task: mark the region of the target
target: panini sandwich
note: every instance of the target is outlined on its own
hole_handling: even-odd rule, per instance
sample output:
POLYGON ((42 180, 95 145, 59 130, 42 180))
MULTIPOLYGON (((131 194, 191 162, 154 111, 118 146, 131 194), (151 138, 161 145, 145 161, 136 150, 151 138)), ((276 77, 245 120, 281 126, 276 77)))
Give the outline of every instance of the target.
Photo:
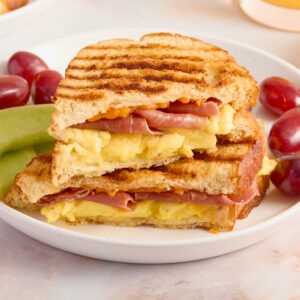
POLYGON ((231 231, 237 219, 247 217, 252 208, 259 205, 269 185, 269 175, 276 163, 267 158, 265 132, 262 121, 256 120, 248 109, 256 104, 259 86, 246 69, 242 67, 224 50, 198 40, 174 34, 160 33, 143 36, 140 41, 126 40, 108 40, 82 49, 68 66, 65 77, 60 83, 54 97, 55 106, 49 133, 57 139, 53 152, 37 157, 19 174, 4 201, 13 208, 40 211, 50 223, 61 219, 76 225, 88 222, 121 226, 151 225, 156 227, 179 228, 203 228, 221 231, 231 231))
POLYGON ((65 77, 60 83, 54 98, 55 108, 49 133, 58 139, 53 153, 52 172, 52 181, 57 186, 75 176, 81 175, 93 177, 124 168, 139 169, 168 164, 184 157, 193 157, 195 152, 201 152, 216 148, 218 141, 242 142, 249 141, 256 141, 258 137, 258 129, 256 121, 250 112, 244 111, 256 104, 258 93, 258 85, 246 69, 242 67, 225 51, 217 47, 192 38, 174 34, 160 33, 144 35, 139 41, 117 39, 105 41, 83 48, 71 62, 66 71, 65 77))

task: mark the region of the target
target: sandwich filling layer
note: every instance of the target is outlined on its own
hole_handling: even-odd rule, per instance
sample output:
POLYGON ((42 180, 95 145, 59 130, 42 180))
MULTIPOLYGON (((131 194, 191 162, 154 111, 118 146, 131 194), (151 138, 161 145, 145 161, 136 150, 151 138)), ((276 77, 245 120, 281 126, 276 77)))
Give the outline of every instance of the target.
POLYGON ((185 98, 181 98, 176 101, 168 103, 160 103, 144 106, 127 106, 116 109, 117 108, 110 108, 107 112, 103 113, 99 113, 92 117, 88 119, 88 122, 93 122, 102 119, 112 119, 123 118, 133 113, 137 110, 156 110, 160 109, 166 112, 172 113, 176 113, 195 114, 201 116, 210 116, 217 115, 220 107, 222 106, 222 102, 215 98, 210 98, 205 101, 195 100, 189 100, 185 98))
MULTIPOLYGON (((149 128, 180 128, 197 129, 201 130, 205 128, 208 120, 208 117, 217 116, 222 105, 220 101, 216 99, 212 99, 200 104, 194 103, 183 103, 179 101, 162 105, 166 108, 162 110, 154 109, 151 105, 150 107, 134 108, 130 107, 126 109, 121 108, 119 113, 115 108, 112 112, 110 109, 107 113, 99 114, 83 123, 71 126, 77 128, 104 130, 115 132, 133 133, 156 134, 160 131, 153 131, 149 128), (126 114, 126 112, 133 112, 130 114, 126 114)), ((159 133, 163 134, 163 130, 159 133)))
MULTIPOLYGON (((112 195, 105 192, 99 192, 95 190, 84 188, 75 189, 69 188, 58 193, 42 197, 37 203, 37 205, 44 206, 40 212, 46 216, 49 222, 53 222, 62 217, 67 207, 68 213, 75 208, 78 213, 78 207, 83 207, 87 208, 90 206, 102 215, 101 210, 105 206, 111 207, 108 211, 132 216, 136 216, 135 211, 141 212, 141 207, 144 207, 145 203, 151 203, 151 208, 148 213, 142 209, 147 215, 142 217, 149 217, 149 213, 154 211, 157 212, 157 208, 163 209, 168 206, 182 210, 184 206, 190 214, 191 210, 195 210, 195 215, 210 206, 215 208, 223 206, 242 205, 249 203, 254 197, 259 196, 259 191, 256 179, 251 186, 240 195, 210 195, 204 192, 192 191, 187 191, 179 193, 171 192, 136 192, 134 193, 119 191, 112 195), (80 205, 75 203, 80 201, 80 205), (101 205, 99 206, 95 205, 94 203, 101 205)), ((88 215, 90 213, 94 216, 95 212, 90 208, 83 212, 88 215)), ((165 215, 161 213, 158 216, 162 217, 165 215)))
POLYGON ((140 201, 136 206, 134 211, 129 211, 111 206, 106 205, 95 202, 81 200, 74 202, 66 201, 58 202, 42 208, 40 213, 45 216, 48 222, 52 223, 58 220, 65 220, 74 223, 79 219, 86 219, 98 217, 107 218, 117 223, 131 219, 151 219, 169 221, 182 221, 194 217, 200 218, 203 221, 214 223, 216 216, 222 210, 228 210, 232 206, 224 206, 200 204, 183 202, 179 203, 171 202, 160 202, 152 200, 148 200, 140 201))
MULTIPOLYGON (((217 138, 216 135, 223 134, 227 134, 233 129, 233 118, 235 111, 230 105, 224 105, 220 109, 216 116, 205 117, 195 116, 199 118, 206 118, 205 125, 203 129, 184 128, 180 128, 180 123, 177 123, 179 128, 164 127, 171 123, 167 120, 166 125, 164 119, 160 119, 159 126, 154 128, 148 125, 154 124, 141 121, 141 115, 146 115, 146 120, 148 115, 154 112, 150 110, 145 110, 141 111, 139 116, 132 117, 131 115, 120 120, 110 120, 109 119, 92 122, 90 124, 99 125, 98 129, 91 129, 87 123, 77 127, 80 128, 68 128, 54 135, 63 142, 59 150, 63 155, 62 165, 69 165, 76 161, 85 164, 95 165, 101 167, 106 162, 128 162, 141 159, 151 160, 182 156, 187 157, 193 157, 193 150, 204 150, 216 147, 217 138), (136 133, 139 131, 149 133, 136 133), (110 129, 113 131, 108 131, 104 129, 110 129)), ((188 120, 185 124, 190 124, 188 120)), ((203 121, 199 121, 203 125, 203 121)))

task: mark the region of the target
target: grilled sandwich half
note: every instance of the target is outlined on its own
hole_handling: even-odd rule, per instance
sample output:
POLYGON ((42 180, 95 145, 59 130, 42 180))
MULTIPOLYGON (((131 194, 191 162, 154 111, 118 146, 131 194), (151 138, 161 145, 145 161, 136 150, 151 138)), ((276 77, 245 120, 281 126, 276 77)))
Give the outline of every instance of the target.
POLYGON ((75 176, 95 177, 124 168, 139 169, 168 164, 184 157, 191 158, 196 153, 205 153, 216 149, 218 142, 255 142, 258 137, 258 123, 247 109, 256 104, 259 89, 256 82, 245 68, 241 67, 226 51, 196 39, 175 34, 162 33, 144 35, 139 41, 123 39, 108 40, 83 48, 71 62, 66 71, 65 78, 60 82, 54 99, 55 107, 49 131, 57 140, 53 154, 52 169, 52 183, 58 186, 75 176))
POLYGON ((262 127, 257 141, 236 143, 228 142, 219 142, 216 149, 200 154, 195 154, 194 158, 183 158, 167 165, 141 170, 122 169, 97 177, 76 176, 61 185, 54 185, 51 180, 51 167, 52 157, 51 153, 43 155, 34 159, 23 172, 17 175, 14 183, 4 201, 9 205, 17 209, 38 210, 51 222, 59 220, 64 220, 73 224, 78 224, 90 222, 120 226, 131 226, 148 225, 180 229, 199 228, 213 229, 219 231, 229 231, 233 229, 236 219, 247 217, 252 208, 259 205, 269 185, 269 174, 274 167, 274 162, 266 158, 266 144, 262 127))

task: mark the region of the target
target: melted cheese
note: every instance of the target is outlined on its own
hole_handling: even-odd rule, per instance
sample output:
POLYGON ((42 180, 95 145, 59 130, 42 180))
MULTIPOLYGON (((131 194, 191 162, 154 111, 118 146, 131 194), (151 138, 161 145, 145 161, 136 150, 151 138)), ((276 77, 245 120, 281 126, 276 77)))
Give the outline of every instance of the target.
POLYGON ((87 120, 91 122, 104 118, 111 119, 119 118, 120 117, 124 117, 128 115, 137 109, 158 109, 165 108, 169 106, 169 103, 163 103, 161 104, 156 104, 145 106, 141 106, 137 107, 133 106, 118 108, 112 108, 105 113, 100 113, 89 119, 87 120))
POLYGON ((117 221, 120 222, 124 220, 139 218, 153 218, 157 220, 174 221, 180 221, 187 218, 193 217, 197 217, 211 221, 214 217, 217 210, 218 206, 201 204, 185 203, 159 202, 148 200, 142 201, 137 204, 135 210, 131 212, 125 210, 89 201, 83 201, 71 202, 65 201, 52 204, 41 209, 41 214, 45 216, 48 222, 52 223, 60 219, 74 222, 78 219, 83 218, 108 217, 117 221))
MULTIPOLYGON (((171 102, 167 102, 165 103, 161 103, 153 104, 138 106, 130 106, 118 108, 110 108, 107 112, 98 114, 87 120, 91 122, 104 118, 110 119, 114 119, 120 117, 124 117, 128 115, 134 111, 138 109, 144 109, 142 110, 153 109, 161 109, 169 107, 170 103, 171 102)), ((196 99, 178 98, 180 99, 176 100, 182 103, 196 103, 200 104, 206 101, 204 100, 196 99)))
MULTIPOLYGON (((218 116, 210 117, 205 130, 181 129, 162 129, 167 133, 161 136, 155 135, 116 133, 87 129, 68 128, 61 132, 59 136, 61 141, 67 144, 61 147, 65 158, 73 156, 73 159, 89 164, 98 165, 100 168, 104 162, 127 162, 137 158, 146 159, 162 159, 177 155, 188 157, 193 157, 193 150, 202 150, 216 147, 216 134, 226 134, 230 132, 233 127, 233 117, 235 110, 229 105, 225 105, 221 108, 218 116)), ((63 163, 70 164, 67 160, 63 163)))

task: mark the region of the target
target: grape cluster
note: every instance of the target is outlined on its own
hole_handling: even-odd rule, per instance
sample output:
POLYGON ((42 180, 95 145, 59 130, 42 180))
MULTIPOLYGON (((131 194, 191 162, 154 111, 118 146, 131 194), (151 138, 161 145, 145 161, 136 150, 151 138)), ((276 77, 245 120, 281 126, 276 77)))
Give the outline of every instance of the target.
POLYGON ((292 83, 282 78, 276 77, 271 77, 264 80, 261 85, 260 101, 264 106, 277 115, 280 116, 273 125, 270 132, 268 140, 269 147, 272 152, 279 160, 278 164, 275 170, 272 172, 270 177, 273 184, 281 191, 286 194, 294 196, 300 196, 300 89, 292 83))
POLYGON ((0 79, 0 109, 3 109, 11 107, 24 105, 28 102, 30 95, 30 90, 34 102, 37 104, 51 103, 51 98, 54 94, 59 83, 62 78, 61 74, 54 70, 50 70, 45 62, 38 56, 32 53, 24 51, 20 51, 11 56, 8 62, 7 67, 9 75, 1 76, 0 79))

